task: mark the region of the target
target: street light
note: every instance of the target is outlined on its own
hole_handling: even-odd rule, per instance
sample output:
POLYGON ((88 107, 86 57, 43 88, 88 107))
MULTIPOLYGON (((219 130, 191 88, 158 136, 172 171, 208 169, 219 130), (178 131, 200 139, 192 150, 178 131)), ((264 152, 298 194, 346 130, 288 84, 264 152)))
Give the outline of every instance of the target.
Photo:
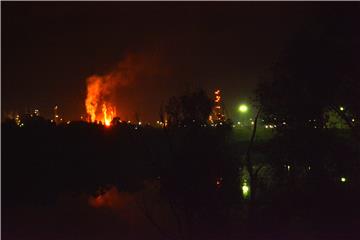
POLYGON ((241 188, 242 190, 242 194, 245 199, 249 197, 250 191, 250 187, 248 186, 246 181, 244 181, 241 188))
POLYGON ((241 104, 238 109, 240 112, 245 113, 248 111, 248 106, 244 104, 241 104))

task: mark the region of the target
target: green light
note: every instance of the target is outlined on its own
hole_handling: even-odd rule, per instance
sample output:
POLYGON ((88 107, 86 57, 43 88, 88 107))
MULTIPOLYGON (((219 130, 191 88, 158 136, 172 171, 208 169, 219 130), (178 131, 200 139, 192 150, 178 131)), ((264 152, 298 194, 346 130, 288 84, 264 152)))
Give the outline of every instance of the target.
POLYGON ((247 105, 243 104, 242 103, 239 107, 239 111, 243 113, 244 113, 248 111, 248 109, 247 105))
POLYGON ((344 111, 344 107, 341 106, 339 109, 341 110, 339 111, 344 111))
POLYGON ((248 198, 250 191, 249 185, 248 187, 246 182, 244 182, 242 188, 242 193, 244 198, 248 198))
POLYGON ((341 182, 345 183, 347 179, 345 177, 341 177, 340 181, 341 179, 341 182))

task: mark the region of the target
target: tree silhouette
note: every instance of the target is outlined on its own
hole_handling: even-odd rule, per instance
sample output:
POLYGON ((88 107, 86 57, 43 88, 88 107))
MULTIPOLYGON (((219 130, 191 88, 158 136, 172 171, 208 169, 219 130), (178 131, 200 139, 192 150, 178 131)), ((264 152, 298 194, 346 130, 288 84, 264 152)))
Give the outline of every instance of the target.
POLYGON ((211 99, 207 95, 204 90, 201 89, 196 91, 185 94, 179 97, 171 97, 168 102, 165 108, 168 116, 169 125, 174 126, 183 125, 187 125, 189 126, 205 124, 207 121, 212 109, 213 103, 211 99))
POLYGON ((339 12, 327 12, 319 18, 313 19, 293 38, 291 44, 287 50, 273 66, 269 75, 264 78, 257 90, 257 100, 263 108, 264 117, 280 127, 286 128, 313 127, 324 127, 326 122, 325 112, 334 111, 354 130, 358 131, 360 122, 351 120, 360 118, 360 103, 355 99, 360 93, 359 71, 360 67, 356 58, 359 54, 360 46, 360 33, 355 23, 359 21, 359 14, 356 10, 343 12, 338 8, 339 12))

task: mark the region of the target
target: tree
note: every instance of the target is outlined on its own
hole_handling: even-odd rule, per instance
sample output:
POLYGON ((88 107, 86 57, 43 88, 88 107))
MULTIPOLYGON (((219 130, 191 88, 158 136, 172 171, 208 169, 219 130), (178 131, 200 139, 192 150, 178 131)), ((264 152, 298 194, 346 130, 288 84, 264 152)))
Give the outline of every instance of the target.
POLYGON ((171 97, 168 102, 165 108, 170 126, 187 125, 189 126, 205 124, 207 121, 212 109, 213 102, 207 95, 204 90, 201 89, 196 91, 185 94, 179 97, 171 97))

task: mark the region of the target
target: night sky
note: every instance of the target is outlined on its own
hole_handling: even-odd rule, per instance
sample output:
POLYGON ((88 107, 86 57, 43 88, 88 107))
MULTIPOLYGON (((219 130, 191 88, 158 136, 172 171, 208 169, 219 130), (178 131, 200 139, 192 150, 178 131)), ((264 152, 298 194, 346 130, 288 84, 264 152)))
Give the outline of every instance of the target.
POLYGON ((42 115, 50 117, 54 105, 58 105, 65 119, 79 119, 81 114, 85 116, 86 78, 94 74, 105 74, 130 56, 134 56, 137 74, 131 82, 116 89, 116 105, 121 117, 134 120, 135 112, 145 121, 157 121, 160 104, 171 96, 183 93, 187 86, 202 87, 210 93, 217 88, 222 90, 226 107, 231 117, 236 120, 236 106, 242 101, 251 97, 259 77, 279 56, 289 43, 294 34, 311 18, 321 13, 327 8, 335 8, 341 3, 333 4, 296 2, 292 3, 233 3, 207 3, 203 2, 165 3, 80 2, 44 3, 2 3, 2 115, 12 111, 23 112, 27 110, 39 109, 42 115))

